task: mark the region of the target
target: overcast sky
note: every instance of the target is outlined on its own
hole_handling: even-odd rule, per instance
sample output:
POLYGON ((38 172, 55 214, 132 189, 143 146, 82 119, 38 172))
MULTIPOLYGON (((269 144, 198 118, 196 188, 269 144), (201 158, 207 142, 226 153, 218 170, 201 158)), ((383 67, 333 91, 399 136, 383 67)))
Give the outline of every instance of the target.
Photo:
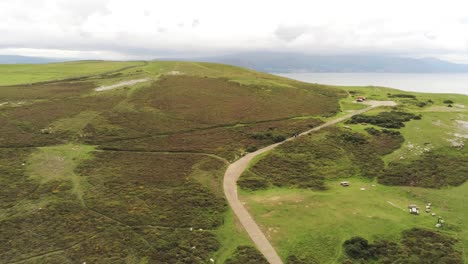
POLYGON ((163 1, 153 0, 0 0, 0 54, 5 54, 82 59, 96 58, 101 59, 150 59, 160 57, 188 57, 214 55, 244 51, 263 50, 295 52, 304 52, 312 54, 353 54, 357 53, 388 54, 413 57, 434 57, 451 61, 468 63, 468 1, 433 0, 340 0, 288 0, 278 1, 230 0, 189 0, 185 1, 171 0, 163 1))

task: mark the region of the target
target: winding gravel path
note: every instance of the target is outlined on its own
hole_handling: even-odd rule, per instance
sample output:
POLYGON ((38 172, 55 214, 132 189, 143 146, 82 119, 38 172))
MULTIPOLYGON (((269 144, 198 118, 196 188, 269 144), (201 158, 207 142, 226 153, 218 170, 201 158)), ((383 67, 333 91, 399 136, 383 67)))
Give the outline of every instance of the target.
MULTIPOLYGON (((257 156, 271 150, 287 141, 295 140, 293 136, 280 143, 273 144, 248 154, 231 164, 227 169, 224 176, 223 186, 225 195, 231 208, 251 238, 258 249, 271 264, 282 264, 283 262, 275 250, 257 224, 238 198, 237 187, 236 183, 241 174, 244 172, 252 160, 257 156)), ((355 115, 363 113, 380 106, 394 106, 397 104, 392 101, 369 101, 365 103, 371 106, 367 108, 355 111, 349 114, 329 121, 319 126, 299 134, 300 137, 310 133, 343 121, 355 115)))

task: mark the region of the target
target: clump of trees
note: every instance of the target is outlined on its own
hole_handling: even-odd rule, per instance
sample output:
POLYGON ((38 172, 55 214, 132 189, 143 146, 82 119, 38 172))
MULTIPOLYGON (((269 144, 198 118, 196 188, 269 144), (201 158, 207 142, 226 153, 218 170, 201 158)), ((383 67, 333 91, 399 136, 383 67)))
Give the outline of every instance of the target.
POLYGON ((461 253, 454 248, 457 240, 451 237, 430 230, 414 228, 403 232, 401 240, 397 243, 385 240, 380 240, 370 243, 365 239, 361 237, 354 237, 344 242, 343 247, 344 251, 348 257, 359 263, 422 263, 433 264, 446 263, 461 264, 463 261, 461 253))
POLYGON ((399 111, 393 111, 389 112, 382 112, 376 115, 362 115, 364 114, 354 116, 349 120, 345 123, 354 124, 365 123, 374 125, 385 128, 389 128, 398 129, 403 127, 406 125, 403 123, 413 120, 417 120, 421 119, 421 115, 416 115, 416 114, 399 111))

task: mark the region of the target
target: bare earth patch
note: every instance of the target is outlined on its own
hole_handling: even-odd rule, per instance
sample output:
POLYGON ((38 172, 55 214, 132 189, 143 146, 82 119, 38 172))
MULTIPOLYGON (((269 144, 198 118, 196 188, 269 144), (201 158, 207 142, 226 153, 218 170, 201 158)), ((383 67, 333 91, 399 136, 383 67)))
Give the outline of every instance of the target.
POLYGON ((451 143, 453 147, 459 148, 463 148, 465 144, 465 140, 468 139, 468 121, 460 120, 454 120, 457 124, 457 128, 458 128, 456 133, 452 133, 453 137, 453 138, 447 140, 451 143))
POLYGON ((107 86, 102 86, 95 89, 97 92, 110 90, 121 87, 125 86, 129 86, 144 82, 146 82, 150 80, 149 78, 145 78, 143 79, 139 79, 126 81, 111 85, 107 86))

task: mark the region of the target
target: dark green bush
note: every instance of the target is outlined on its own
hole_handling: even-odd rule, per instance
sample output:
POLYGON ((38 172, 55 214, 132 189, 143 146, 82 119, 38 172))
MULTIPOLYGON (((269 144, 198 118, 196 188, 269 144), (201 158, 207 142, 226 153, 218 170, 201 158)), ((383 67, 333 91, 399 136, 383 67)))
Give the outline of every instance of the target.
POLYGON ((248 190, 258 190, 267 188, 269 186, 268 182, 265 178, 261 177, 260 177, 249 171, 246 171, 239 179, 237 182, 237 185, 242 188, 248 190))
POLYGON ((259 251, 255 248, 251 246, 238 246, 232 257, 228 259, 223 263, 228 264, 268 264, 268 262, 259 251))
POLYGON ((246 152, 254 152, 258 150, 259 149, 255 146, 249 146, 246 148, 246 152))
POLYGON ((451 156, 429 153, 422 156, 421 159, 416 160, 409 163, 400 161, 390 163, 383 173, 378 177, 378 181, 383 184, 392 185, 398 185, 415 186, 431 188, 440 188, 446 186, 457 186, 463 184, 468 178, 468 156, 451 156))
POLYGON ((283 186, 323 190, 325 187, 324 180, 355 175, 370 178, 378 176, 384 168, 384 163, 380 156, 390 153, 401 146, 403 138, 398 131, 386 130, 368 129, 375 134, 370 137, 362 134, 335 128, 328 128, 314 134, 310 137, 301 137, 282 145, 273 152, 267 155, 241 176, 238 183, 240 187, 250 190, 264 189, 270 186, 283 186))
POLYGON ((319 264, 319 262, 315 259, 311 257, 304 258, 300 258, 294 255, 289 255, 286 262, 288 264, 319 264))
POLYGON ((286 138, 286 137, 282 135, 276 135, 272 138, 275 143, 281 142, 287 139, 286 138))
POLYGON ((451 237, 425 229, 414 228, 409 230, 403 231, 400 243, 383 240, 379 240, 370 245, 366 239, 359 237, 354 237, 344 242, 343 247, 346 255, 358 261, 358 263, 367 263, 371 262, 384 263, 414 263, 437 264, 441 263, 448 264, 463 264, 462 254, 454 248, 457 240, 451 237))
POLYGON ((416 99, 416 96, 415 95, 403 94, 395 94, 387 96, 390 98, 403 98, 416 99))
POLYGON ((375 254, 373 246, 369 244, 367 240, 361 237, 354 237, 348 240, 347 240, 343 243, 343 247, 346 254, 350 257, 354 259, 367 259, 374 258, 375 254))
POLYGON ((274 143, 276 143, 284 141, 286 138, 286 136, 278 134, 274 134, 270 132, 266 132, 268 133, 258 133, 254 134, 251 136, 253 139, 260 140, 268 140, 274 143))
POLYGON ((416 102, 416 106, 421 107, 421 108, 427 106, 427 103, 425 102, 416 102))
POLYGON ((357 133, 346 132, 342 132, 341 135, 341 139, 346 142, 348 142, 354 144, 363 144, 367 143, 367 140, 365 136, 361 134, 357 133))
POLYGON ((365 128, 365 131, 371 135, 377 136, 375 135, 380 135, 381 132, 378 130, 372 127, 367 127, 369 128, 365 128))
POLYGON ((371 116, 367 115, 362 115, 364 114, 354 116, 349 120, 345 123, 354 124, 365 123, 374 125, 385 128, 395 128, 397 129, 405 126, 404 123, 409 121, 413 119, 421 119, 421 116, 410 113, 398 111, 393 111, 389 112, 382 112, 376 115, 371 116))

